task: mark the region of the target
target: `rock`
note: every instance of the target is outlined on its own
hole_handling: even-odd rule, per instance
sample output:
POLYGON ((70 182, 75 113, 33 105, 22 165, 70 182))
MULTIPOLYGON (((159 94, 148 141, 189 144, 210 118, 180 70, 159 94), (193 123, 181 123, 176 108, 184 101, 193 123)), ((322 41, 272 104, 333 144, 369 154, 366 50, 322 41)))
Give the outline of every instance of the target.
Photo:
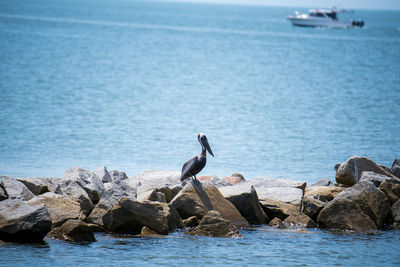
POLYGON ((127 179, 126 183, 133 187, 137 187, 137 196, 141 195, 152 190, 163 188, 165 187, 172 188, 180 184, 180 172, 174 171, 162 171, 155 170, 151 171, 147 171, 137 175, 134 177, 127 179))
POLYGON ((334 168, 336 172, 338 170, 341 164, 335 164, 334 168))
POLYGON ((253 186, 246 185, 242 186, 242 184, 237 184, 237 185, 221 187, 219 189, 223 196, 233 204, 239 211, 242 216, 251 224, 262 224, 266 223, 268 219, 266 214, 264 212, 259 201, 257 193, 253 186))
POLYGON ((151 190, 153 191, 142 193, 142 194, 138 196, 138 201, 155 201, 167 203, 166 198, 164 194, 165 193, 160 192, 156 190, 151 190))
POLYGON ((284 227, 285 229, 285 225, 282 220, 277 217, 273 218, 269 223, 269 226, 283 229, 284 227))
POLYGON ((378 228, 382 229, 390 214, 390 204, 385 194, 377 188, 372 182, 366 181, 360 181, 355 185, 338 194, 336 198, 326 204, 319 214, 317 220, 319 226, 325 228, 345 230, 364 231, 374 230, 378 228))
POLYGON ((227 182, 232 185, 240 184, 241 183, 246 181, 243 176, 244 175, 242 175, 238 173, 234 173, 230 176, 222 178, 222 181, 227 182))
POLYGON ((5 191, 9 199, 20 199, 24 201, 28 200, 34 197, 34 194, 22 183, 14 178, 11 177, 6 175, 2 175, 0 178, 1 182, 1 186, 5 191))
POLYGON ((17 180, 21 182, 35 195, 39 195, 43 194, 47 192, 54 192, 55 189, 57 184, 60 180, 60 178, 52 177, 33 177, 29 178, 16 178, 17 180))
POLYGON ((391 168, 389 168, 386 166, 381 164, 377 164, 379 167, 383 169, 387 172, 393 175, 391 168))
POLYGON ((87 216, 92 211, 94 207, 87 193, 76 181, 61 179, 61 180, 57 185, 55 189, 55 193, 58 194, 62 195, 78 202, 80 205, 82 212, 87 216))
POLYGON ((191 229, 186 233, 189 235, 203 236, 218 237, 241 237, 241 236, 236 226, 232 224, 229 220, 224 219, 219 212, 214 210, 209 210, 200 222, 199 225, 191 229))
POLYGON ((112 187, 104 193, 98 204, 95 207, 88 217, 88 222, 94 223, 99 225, 103 225, 102 217, 106 214, 106 212, 114 206, 121 198, 126 197, 132 200, 136 200, 136 188, 133 188, 124 181, 126 180, 118 180, 112 183, 112 187))
POLYGON ((400 225, 400 200, 398 201, 394 204, 392 205, 391 210, 393 222, 396 225, 400 225))
POLYGON ((303 213, 315 221, 317 221, 317 216, 324 206, 324 202, 321 201, 312 197, 306 196, 305 196, 303 200, 303 213))
POLYGON ((85 241, 92 242, 96 241, 95 237, 92 231, 88 225, 84 222, 77 220, 70 219, 63 224, 59 227, 53 229, 48 235, 48 236, 56 239, 65 241, 76 242, 85 241))
POLYGON ((188 218, 184 220, 183 221, 183 225, 184 223, 185 227, 194 227, 198 225, 200 221, 198 217, 194 216, 192 216, 188 218))
POLYGON ((400 178, 400 159, 395 159, 392 165, 391 170, 392 174, 398 178, 400 178))
MULTIPOLYGON (((214 175, 207 175, 209 176, 202 175, 204 176, 199 176, 198 175, 197 180, 203 183, 207 183, 206 182, 215 186, 218 188, 218 187, 232 185, 231 183, 225 180, 223 180, 214 175)), ((188 181, 190 180, 185 180, 188 181)))
POLYGON ((293 215, 300 213, 300 206, 296 205, 289 204, 285 202, 266 199, 260 201, 261 204, 264 211, 268 218, 274 218, 276 217, 282 220, 285 220, 288 216, 293 215))
POLYGON ((45 205, 30 205, 19 199, 8 199, 0 202, 0 239, 5 241, 28 242, 33 242, 42 240, 45 235, 51 230, 51 220, 50 215, 45 205))
POLYGON ((220 192, 214 185, 207 183, 202 184, 200 181, 190 181, 175 197, 170 203, 178 212, 183 219, 193 216, 197 216, 200 220, 209 210, 216 210, 221 214, 224 219, 228 220, 238 227, 245 227, 249 225, 247 221, 240 213, 230 201, 226 200, 220 192))
POLYGON ((392 180, 387 180, 383 182, 379 185, 379 190, 380 190, 385 193, 389 200, 391 204, 392 205, 400 199, 400 180, 398 179, 390 179, 392 180))
POLYGON ((316 226, 315 222, 309 217, 306 215, 302 213, 296 213, 298 214, 293 214, 289 216, 283 221, 284 225, 288 228, 315 228, 316 226))
POLYGON ((310 186, 310 187, 317 186, 334 186, 334 184, 331 180, 327 179, 321 179, 315 183, 311 185, 310 186))
POLYGON ((257 193, 260 201, 265 200, 272 200, 284 202, 296 205, 301 205, 301 203, 306 185, 306 182, 298 182, 285 179, 275 179, 264 177, 258 177, 242 183, 244 185, 253 185, 257 193))
POLYGON ((345 190, 345 188, 344 187, 332 186, 311 186, 306 188, 305 192, 305 196, 310 197, 312 197, 321 201, 325 202, 333 200, 339 193, 345 190))
POLYGON ((92 172, 104 183, 109 183, 113 181, 106 167, 98 167, 92 172))
POLYGON ((33 198, 26 203, 33 205, 44 204, 48 210, 50 214, 52 224, 52 228, 60 226, 68 220, 71 219, 78 219, 80 215, 81 211, 80 204, 77 202, 65 197, 61 195, 49 192, 33 198))
POLYGON ((142 230, 141 231, 139 236, 144 237, 160 237, 163 235, 161 235, 147 227, 148 226, 143 226, 142 230))
POLYGON ((87 224, 87 225, 89 228, 93 233, 100 232, 105 232, 105 229, 101 226, 96 224, 88 223, 87 224))
POLYGON ((1 183, 0 185, 0 201, 7 199, 8 197, 5 192, 3 188, 1 187, 1 183))
POLYGON ((183 223, 177 211, 172 207, 165 203, 148 201, 142 202, 135 201, 128 198, 123 198, 117 202, 103 217, 104 228, 109 231, 117 233, 137 234, 140 233, 143 226, 146 226, 152 230, 160 234, 168 234, 169 231, 183 227, 183 223))
POLYGON ((383 169, 370 159, 365 157, 361 157, 353 156, 345 162, 341 164, 337 171, 335 178, 338 183, 343 184, 349 186, 356 184, 359 180, 363 171, 370 171, 392 177, 394 176, 383 169))
POLYGON ((360 181, 369 181, 373 183, 377 187, 379 187, 381 183, 388 180, 392 180, 394 178, 385 175, 379 174, 373 172, 367 171, 363 171, 360 178, 360 181))
POLYGON ((128 179, 128 177, 125 172, 116 170, 113 170, 109 172, 110 176, 112 180, 113 181, 115 182, 128 179))
POLYGON ((73 167, 64 172, 63 180, 70 180, 75 181, 88 193, 89 197, 93 204, 97 204, 105 190, 104 186, 102 182, 98 176, 92 172, 82 169, 78 167, 73 167))

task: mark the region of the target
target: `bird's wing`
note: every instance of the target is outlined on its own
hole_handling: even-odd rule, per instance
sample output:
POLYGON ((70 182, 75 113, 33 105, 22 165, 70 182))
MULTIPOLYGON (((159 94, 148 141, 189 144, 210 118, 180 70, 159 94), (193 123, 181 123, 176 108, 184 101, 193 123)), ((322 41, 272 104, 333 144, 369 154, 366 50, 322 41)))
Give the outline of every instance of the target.
POLYGON ((186 162, 184 164, 182 168, 181 177, 181 181, 182 181, 187 178, 190 177, 192 172, 195 168, 198 161, 198 157, 196 156, 190 159, 186 162))

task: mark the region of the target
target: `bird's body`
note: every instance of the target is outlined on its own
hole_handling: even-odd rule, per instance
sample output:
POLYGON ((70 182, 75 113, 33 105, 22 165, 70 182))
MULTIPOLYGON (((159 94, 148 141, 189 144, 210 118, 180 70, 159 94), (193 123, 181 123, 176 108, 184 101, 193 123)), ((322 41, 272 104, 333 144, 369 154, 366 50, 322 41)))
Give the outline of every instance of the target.
POLYGON ((197 174, 205 167, 206 163, 206 150, 213 156, 214 156, 210 147, 208 143, 208 141, 205 135, 203 134, 198 134, 198 139, 202 147, 202 152, 200 155, 193 157, 186 162, 184 164, 182 168, 181 176, 180 180, 182 181, 190 177, 194 177, 195 180, 196 178, 196 174, 197 174))

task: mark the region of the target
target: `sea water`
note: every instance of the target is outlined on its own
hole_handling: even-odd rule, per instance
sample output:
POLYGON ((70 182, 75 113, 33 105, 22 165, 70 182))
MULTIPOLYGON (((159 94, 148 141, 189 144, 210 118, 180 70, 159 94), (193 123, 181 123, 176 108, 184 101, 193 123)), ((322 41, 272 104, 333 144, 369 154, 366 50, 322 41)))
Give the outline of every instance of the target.
MULTIPOLYGON (((196 133, 205 132, 216 158, 209 157, 203 173, 223 177, 239 171, 247 180, 258 176, 281 177, 312 183, 321 178, 334 179, 334 165, 354 155, 367 156, 379 163, 390 166, 394 159, 400 157, 400 11, 355 10, 354 17, 366 21, 365 27, 343 30, 293 27, 285 17, 295 11, 307 12, 307 9, 122 0, 67 0, 1 0, 0 9, 0 173, 17 177, 40 176, 62 176, 66 169, 76 165, 89 170, 100 166, 125 171, 130 177, 149 169, 179 170, 187 159, 201 152, 196 133)), ((400 232, 384 232, 373 235, 334 234, 317 230, 308 232, 275 230, 264 227, 253 231, 242 231, 243 238, 234 240, 190 237, 178 232, 164 238, 125 238, 99 234, 97 243, 77 245, 46 239, 45 244, 29 245, 0 244, 0 264, 13 265, 52 265, 56 264, 115 265, 173 265, 182 263, 236 265, 321 265, 394 265, 399 263, 400 232)))

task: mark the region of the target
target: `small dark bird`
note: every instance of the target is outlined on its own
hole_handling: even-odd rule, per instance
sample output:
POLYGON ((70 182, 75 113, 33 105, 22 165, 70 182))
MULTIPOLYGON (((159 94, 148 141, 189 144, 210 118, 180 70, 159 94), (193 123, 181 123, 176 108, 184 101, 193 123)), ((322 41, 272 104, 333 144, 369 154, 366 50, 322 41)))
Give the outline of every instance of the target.
POLYGON ((201 145, 202 150, 201 154, 190 159, 183 165, 180 180, 183 181, 187 178, 192 177, 196 180, 196 174, 197 174, 205 167, 206 163, 206 149, 214 158, 214 155, 211 149, 206 136, 204 133, 199 133, 197 137, 197 138, 201 145))

